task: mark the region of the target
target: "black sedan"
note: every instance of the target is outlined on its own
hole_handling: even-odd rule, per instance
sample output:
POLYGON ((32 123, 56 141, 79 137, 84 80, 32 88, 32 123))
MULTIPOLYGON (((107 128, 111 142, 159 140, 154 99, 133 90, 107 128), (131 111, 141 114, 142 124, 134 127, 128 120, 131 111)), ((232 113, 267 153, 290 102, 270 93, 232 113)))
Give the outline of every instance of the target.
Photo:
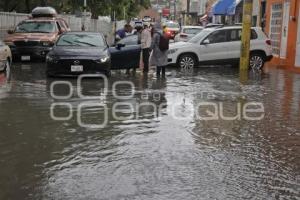
POLYGON ((109 48, 103 35, 99 33, 83 32, 67 32, 60 36, 53 48, 48 54, 46 59, 47 65, 47 76, 70 75, 90 74, 99 73, 103 73, 106 75, 110 75, 111 63, 111 54, 110 56, 109 48))
POLYGON ((114 46, 109 48, 109 49, 111 56, 111 69, 129 69, 138 68, 140 63, 140 60, 141 46, 138 41, 138 36, 136 35, 131 35, 124 38, 117 42, 118 43, 114 46))

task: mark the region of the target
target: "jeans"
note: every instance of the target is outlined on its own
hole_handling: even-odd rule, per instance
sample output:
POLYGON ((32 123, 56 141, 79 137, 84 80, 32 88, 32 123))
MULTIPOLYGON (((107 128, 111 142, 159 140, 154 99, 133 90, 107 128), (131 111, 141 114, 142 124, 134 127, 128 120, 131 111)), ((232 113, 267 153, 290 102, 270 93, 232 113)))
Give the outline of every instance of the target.
POLYGON ((143 52, 143 59, 144 67, 143 71, 146 72, 150 71, 149 70, 149 62, 150 52, 150 48, 146 48, 142 50, 143 52))
POLYGON ((157 66, 157 71, 156 69, 157 76, 160 76, 161 72, 163 77, 165 76, 165 66, 157 66))

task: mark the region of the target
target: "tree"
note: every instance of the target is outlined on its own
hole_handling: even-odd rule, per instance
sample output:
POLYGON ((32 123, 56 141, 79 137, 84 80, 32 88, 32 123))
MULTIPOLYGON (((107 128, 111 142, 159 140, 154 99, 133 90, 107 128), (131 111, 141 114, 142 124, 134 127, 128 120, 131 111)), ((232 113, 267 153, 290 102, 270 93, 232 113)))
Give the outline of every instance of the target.
MULTIPOLYGON (((124 7, 125 8, 127 17, 131 17, 136 16, 141 9, 150 7, 150 0, 87 0, 88 6, 88 10, 92 13, 92 17, 96 19, 99 15, 102 16, 111 16, 115 11, 117 20, 123 18, 124 7)), ((0 0, 0 7, 3 11, 10 12, 14 11, 24 13, 31 13, 32 9, 38 6, 51 6, 55 8, 59 13, 63 12, 70 13, 74 13, 77 11, 84 11, 83 4, 83 0, 21 0, 23 1, 17 0, 0 0)))

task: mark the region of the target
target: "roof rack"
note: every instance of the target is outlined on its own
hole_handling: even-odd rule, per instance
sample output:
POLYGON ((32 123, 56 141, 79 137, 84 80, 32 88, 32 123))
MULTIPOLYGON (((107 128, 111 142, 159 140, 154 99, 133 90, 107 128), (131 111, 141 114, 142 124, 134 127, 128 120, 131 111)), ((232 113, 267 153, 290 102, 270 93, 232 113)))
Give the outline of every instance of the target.
POLYGON ((51 7, 37 7, 33 9, 31 14, 32 16, 32 18, 46 17, 50 17, 52 18, 57 17, 57 13, 55 9, 51 7))
POLYGON ((215 24, 212 23, 208 24, 204 27, 207 28, 217 28, 224 27, 224 24, 215 24))

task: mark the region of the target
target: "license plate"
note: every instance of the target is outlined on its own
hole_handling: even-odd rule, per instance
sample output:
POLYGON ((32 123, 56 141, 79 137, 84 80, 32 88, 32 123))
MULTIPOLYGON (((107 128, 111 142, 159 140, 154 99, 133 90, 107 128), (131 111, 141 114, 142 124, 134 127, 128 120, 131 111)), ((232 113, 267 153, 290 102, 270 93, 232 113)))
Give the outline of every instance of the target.
POLYGON ((71 65, 71 72, 82 72, 83 70, 83 66, 81 65, 71 65))
POLYGON ((29 56, 21 56, 21 61, 30 61, 31 59, 31 57, 29 56))

